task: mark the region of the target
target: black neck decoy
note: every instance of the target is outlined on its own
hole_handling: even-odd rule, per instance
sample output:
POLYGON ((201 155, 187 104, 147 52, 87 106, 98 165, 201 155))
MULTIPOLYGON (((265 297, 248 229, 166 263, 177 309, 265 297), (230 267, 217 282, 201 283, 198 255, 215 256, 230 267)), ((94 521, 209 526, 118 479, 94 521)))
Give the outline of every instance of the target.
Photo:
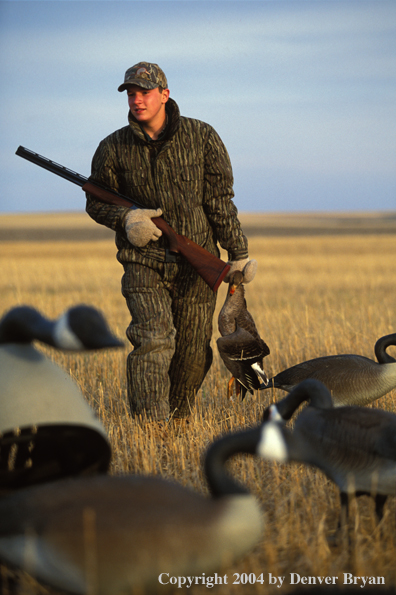
POLYGON ((110 447, 104 427, 84 398, 78 386, 67 373, 36 348, 34 342, 40 342, 58 349, 79 351, 118 347, 124 344, 111 333, 102 313, 86 304, 72 307, 56 320, 50 320, 30 306, 18 306, 6 313, 0 321, 0 402, 1 406, 0 435, 0 489, 10 490, 74 474, 107 471, 110 459, 110 447))
POLYGON ((377 518, 382 519, 384 504, 389 496, 396 496, 396 415, 387 411, 371 408, 352 406, 334 408, 330 392, 320 381, 309 379, 299 384, 283 400, 269 406, 264 412, 264 430, 267 434, 262 451, 264 456, 280 461, 298 461, 312 465, 322 470, 339 488, 341 501, 341 518, 342 524, 348 518, 348 496, 352 494, 361 495, 370 495, 374 496, 377 518), (307 405, 296 417, 293 432, 283 427, 280 422, 285 422, 290 419, 301 404, 306 401, 307 405))
POLYGON ((375 353, 378 363, 361 355, 347 354, 324 356, 299 363, 279 373, 269 380, 268 384, 264 388, 278 388, 289 392, 303 380, 311 378, 321 381, 331 392, 334 406, 355 405, 366 405, 385 395, 396 387, 396 360, 385 350, 390 346, 396 346, 396 332, 378 339, 375 345, 375 353))
POLYGON ((258 500, 228 474, 225 463, 236 454, 254 454, 260 434, 258 430, 227 435, 214 442, 208 449, 205 459, 205 471, 211 496, 206 497, 176 483, 158 477, 144 476, 117 476, 99 475, 95 477, 67 479, 19 490, 0 499, 0 558, 3 562, 26 570, 47 585, 78 595, 93 591, 97 595, 122 595, 137 592, 146 594, 167 592, 175 587, 170 584, 170 577, 192 577, 214 572, 226 567, 249 551, 259 542, 263 529, 263 516, 258 500))
POLYGON ((262 389, 267 383, 268 379, 263 367, 263 358, 271 352, 265 342, 261 339, 252 316, 247 309, 243 279, 243 272, 236 271, 230 279, 229 286, 225 302, 219 314, 218 325, 221 336, 217 341, 219 353, 225 365, 232 375, 228 388, 228 398, 232 393, 233 384, 235 380, 237 395, 241 394, 242 401, 248 391, 253 394, 254 390, 262 389))

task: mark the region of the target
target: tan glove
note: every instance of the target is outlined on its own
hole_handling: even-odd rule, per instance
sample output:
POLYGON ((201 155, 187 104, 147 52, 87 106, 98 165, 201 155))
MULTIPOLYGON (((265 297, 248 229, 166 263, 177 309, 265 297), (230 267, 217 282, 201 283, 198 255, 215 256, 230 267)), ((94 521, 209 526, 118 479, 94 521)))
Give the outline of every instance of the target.
POLYGON ((149 241, 157 241, 162 234, 162 232, 151 220, 152 217, 159 217, 162 213, 162 209, 131 209, 124 218, 124 226, 128 240, 131 244, 137 247, 143 247, 147 245, 149 241))
POLYGON ((227 261, 231 268, 224 279, 224 282, 228 283, 233 273, 237 270, 242 271, 244 278, 243 282, 246 284, 251 282, 254 278, 256 274, 257 268, 257 261, 254 259, 245 258, 240 260, 234 261, 227 261))

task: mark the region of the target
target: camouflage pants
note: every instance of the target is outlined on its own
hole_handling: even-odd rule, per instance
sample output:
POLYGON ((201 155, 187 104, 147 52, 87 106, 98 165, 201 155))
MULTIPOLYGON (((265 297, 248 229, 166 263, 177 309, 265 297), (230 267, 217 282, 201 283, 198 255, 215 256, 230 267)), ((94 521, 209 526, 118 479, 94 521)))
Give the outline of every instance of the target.
POLYGON ((148 417, 155 420, 164 419, 170 416, 177 417, 187 417, 194 405, 196 393, 203 381, 212 363, 212 351, 210 344, 212 333, 212 322, 216 299, 216 295, 188 264, 183 262, 169 263, 145 260, 145 263, 132 263, 124 264, 124 274, 122 280, 122 292, 126 300, 132 319, 126 334, 134 349, 127 357, 127 373, 128 397, 132 415, 139 415, 145 411, 148 417))

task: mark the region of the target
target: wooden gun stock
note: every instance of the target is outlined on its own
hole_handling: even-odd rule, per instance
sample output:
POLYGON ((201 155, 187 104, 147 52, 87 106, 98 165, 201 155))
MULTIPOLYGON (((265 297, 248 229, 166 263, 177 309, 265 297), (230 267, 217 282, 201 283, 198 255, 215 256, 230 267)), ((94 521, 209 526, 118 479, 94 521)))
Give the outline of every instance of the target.
MULTIPOLYGON (((182 235, 176 233, 162 217, 155 217, 151 220, 162 232, 166 238, 171 252, 178 253, 184 257, 211 288, 213 291, 217 291, 218 288, 230 269, 229 265, 194 242, 182 235)), ((88 181, 81 188, 102 202, 118 206, 124 206, 131 207, 131 201, 117 194, 100 187, 88 181)))

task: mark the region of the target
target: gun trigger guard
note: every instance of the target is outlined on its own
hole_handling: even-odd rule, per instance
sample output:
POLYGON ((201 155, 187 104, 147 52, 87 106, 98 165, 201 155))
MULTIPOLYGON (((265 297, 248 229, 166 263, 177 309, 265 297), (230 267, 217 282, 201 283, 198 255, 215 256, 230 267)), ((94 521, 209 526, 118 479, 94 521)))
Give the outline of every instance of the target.
POLYGON ((170 251, 169 248, 166 248, 165 251, 165 262, 168 263, 174 263, 178 262, 177 255, 176 253, 170 251))

